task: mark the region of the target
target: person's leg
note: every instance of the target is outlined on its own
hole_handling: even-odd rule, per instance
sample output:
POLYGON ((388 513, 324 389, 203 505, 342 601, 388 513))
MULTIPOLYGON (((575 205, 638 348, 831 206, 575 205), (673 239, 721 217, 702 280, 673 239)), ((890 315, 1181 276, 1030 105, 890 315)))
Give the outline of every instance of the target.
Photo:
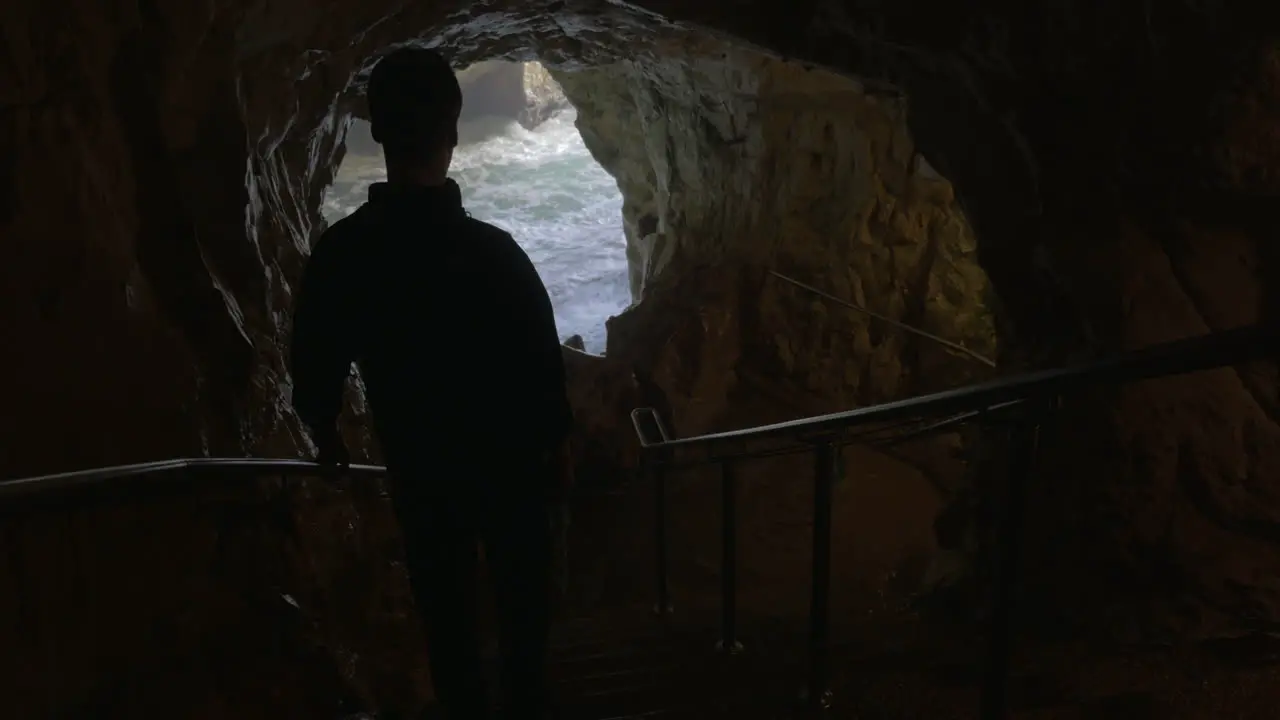
POLYGON ((537 493, 502 493, 490 503, 484 527, 486 550, 498 616, 502 654, 501 683, 504 720, 543 718, 549 703, 545 668, 551 615, 550 599, 552 560, 552 542, 547 505, 537 493))
POLYGON ((397 503, 397 513, 405 541, 406 561, 415 602, 426 637, 429 664, 436 695, 449 720, 474 720, 488 717, 488 703, 480 654, 476 612, 477 555, 479 536, 474 514, 452 503, 437 500, 397 503))

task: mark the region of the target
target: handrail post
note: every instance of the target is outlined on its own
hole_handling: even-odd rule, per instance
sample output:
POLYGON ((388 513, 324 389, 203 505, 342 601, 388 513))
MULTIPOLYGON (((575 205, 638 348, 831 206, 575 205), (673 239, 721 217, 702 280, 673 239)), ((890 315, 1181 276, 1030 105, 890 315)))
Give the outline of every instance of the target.
POLYGON ((829 619, 832 512, 832 490, 835 479, 837 450, 832 439, 826 438, 821 440, 815 449, 812 540, 812 563, 809 653, 809 678, 804 697, 809 710, 817 713, 829 707, 831 699, 829 687, 829 619))
POLYGON ((737 608, 736 603, 736 549, 737 531, 736 502, 736 472, 735 463, 731 460, 725 460, 721 466, 722 512, 722 565, 721 569, 722 589, 722 636, 716 648, 727 654, 736 654, 744 650, 736 635, 737 608))
POLYGON ((658 616, 669 614, 674 610, 669 596, 668 573, 666 511, 666 465, 661 462, 653 462, 651 458, 647 463, 654 482, 654 520, 655 562, 657 597, 654 611, 658 616))
POLYGON ((985 720, 1008 720, 1008 687, 1014 631, 1014 606, 1021 554, 1022 534, 1025 522, 1027 486, 1034 470, 1044 406, 1033 400, 1029 417, 1016 418, 1010 432, 1011 445, 1005 506, 999 536, 997 573, 985 674, 980 702, 980 719, 985 720))

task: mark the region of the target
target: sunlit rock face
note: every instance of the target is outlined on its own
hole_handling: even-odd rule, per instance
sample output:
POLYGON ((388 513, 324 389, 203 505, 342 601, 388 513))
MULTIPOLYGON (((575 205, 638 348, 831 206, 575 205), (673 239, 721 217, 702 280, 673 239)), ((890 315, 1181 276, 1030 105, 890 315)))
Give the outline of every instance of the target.
MULTIPOLYGON (((750 382, 762 383, 810 412, 871 403, 957 385, 983 375, 984 364, 927 339, 884 325, 840 300, 964 346, 987 358, 997 354, 989 284, 977 261, 975 240, 950 186, 917 151, 906 126, 905 102, 869 95, 857 81, 743 49, 703 42, 661 61, 638 61, 557 74, 578 111, 578 125, 590 150, 617 178, 623 193, 633 292, 641 300, 665 279, 675 285, 689 268, 716 266, 717 271, 680 295, 697 306, 738 280, 738 266, 750 265, 745 298, 733 297, 723 309, 737 316, 750 311, 755 317, 743 340, 743 356, 726 358, 750 382), (770 269, 839 300, 831 300, 767 273, 770 269)), ((624 353, 625 340, 611 337, 610 354, 624 353)))
POLYGON ((559 111, 569 106, 569 102, 558 83, 544 65, 538 62, 520 63, 522 91, 525 101, 515 118, 527 129, 533 129, 559 111))
POLYGON ((530 130, 567 105, 567 101, 557 84, 542 64, 536 61, 528 62, 484 61, 469 66, 458 72, 458 79, 462 89, 464 101, 461 119, 463 124, 486 118, 517 120, 530 130))
MULTIPOLYGON (((855 80, 727 44, 690 39, 677 54, 586 69, 554 71, 578 112, 578 125, 589 149, 618 180, 623 196, 633 294, 641 302, 611 322, 607 357, 625 371, 641 367, 664 392, 671 424, 687 435, 823 413, 953 387, 986 377, 993 371, 979 359, 997 356, 991 290, 977 259, 974 237, 948 183, 917 152, 906 125, 906 107, 900 98, 874 96, 855 80), (972 356, 872 317, 865 310, 966 348, 972 356)), ((960 437, 949 435, 911 448, 908 459, 928 473, 945 497, 958 496, 965 483, 960 437)), ((799 476, 809 472, 803 459, 794 469, 799 476)), ((617 441, 634 445, 630 432, 617 441)))
MULTIPOLYGON (((9 379, 0 436, 0 476, 182 455, 293 455, 307 448, 289 404, 283 347, 292 296, 365 74, 380 51, 417 39, 450 51, 458 68, 485 59, 535 59, 564 70, 605 65, 630 91, 647 159, 621 149, 614 170, 627 183, 627 162, 652 169, 652 198, 630 195, 643 181, 624 186, 642 304, 678 303, 660 288, 687 288, 702 267, 703 335, 687 352, 656 331, 646 351, 709 369, 736 357, 769 358, 758 367, 786 369, 785 397, 803 387, 820 401, 865 402, 925 388, 921 360, 892 357, 892 342, 927 344, 879 336, 862 318, 768 279, 767 267, 903 318, 965 320, 960 338, 991 341, 983 308, 993 309, 1003 368, 1050 364, 1280 315, 1275 203, 1280 193, 1280 55, 1267 3, 1075 3, 835 2, 606 2, 270 3, 68 8, 22 0, 0 11, 10 42, 0 138, 0 235, 6 240, 0 329, 12 344, 0 365, 9 379), (717 90, 769 97, 770 73, 734 71, 735 58, 683 64, 707 29, 731 38, 860 79, 860 91, 835 92, 828 110, 813 105, 823 73, 789 75, 772 90, 774 109, 717 90), (797 184, 795 175, 806 161, 838 187, 826 194, 797 184), (803 323, 784 339, 728 329, 748 319, 762 330, 803 323), (673 99, 667 131, 658 132, 655 98, 673 99), (792 127, 781 105, 792 100, 811 118, 792 127), (998 301, 947 293, 985 287, 986 275, 998 301), (815 119, 822 114, 868 124, 857 132, 815 119), (691 156, 649 146, 664 138, 691 156), (809 155, 767 149, 790 141, 809 155), (953 191, 976 240, 949 203, 953 191), (853 172, 838 174, 835 161, 856 160, 853 172), (975 241, 981 274, 966 257, 975 241), (917 154, 950 182, 934 180, 917 154)), ((1279 618, 1280 437, 1276 365, 1264 365, 1069 397, 1059 421, 1047 426, 1036 486, 1031 586, 1060 608, 1183 633, 1209 633, 1279 618)), ((739 419, 723 414, 742 379, 689 391, 688 430, 739 419)), ((947 356, 945 377, 959 381, 971 367, 947 356)), ((352 444, 370 445, 353 426, 352 444)))

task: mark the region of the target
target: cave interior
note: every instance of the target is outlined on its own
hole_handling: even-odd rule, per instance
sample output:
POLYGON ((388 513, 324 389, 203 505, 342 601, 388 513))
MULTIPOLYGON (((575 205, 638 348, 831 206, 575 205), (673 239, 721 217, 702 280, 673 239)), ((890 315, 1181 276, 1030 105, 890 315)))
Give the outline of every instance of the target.
MULTIPOLYGON (((670 643, 719 623, 721 471, 705 464, 679 473, 667 492, 670 591, 688 611, 665 636, 634 608, 653 604, 651 487, 628 413, 652 405, 679 438, 865 407, 1244 326, 1276 326, 1280 305, 1276 204, 1280 191, 1280 32, 1275 9, 1241 3, 938 2, 581 0, 394 3, 52 4, 18 0, 0 11, 7 55, 0 92, 0 226, 8 257, 0 266, 8 385, 0 435, 0 478, 16 478, 178 458, 307 458, 314 450, 290 407, 285 352, 293 288, 322 225, 321 200, 343 158, 369 69, 388 50, 411 43, 441 49, 459 70, 487 60, 540 61, 575 108, 585 146, 619 184, 633 306, 610 321, 605 355, 565 350, 581 479, 591 491, 575 501, 563 638, 604 647, 670 643)), ((0 501, 4 537, 0 677, 16 717, 300 717, 428 703, 431 683, 397 552, 398 532, 377 484, 189 467, 162 483, 90 482, 83 491, 0 501)), ((1274 632, 1280 613, 1280 373, 1271 356, 1195 374, 1090 388, 1061 397, 1040 430, 1021 543, 1019 663, 1013 695, 1039 696, 1062 717, 1265 717, 1276 701, 1276 669, 1239 640, 1274 632)), ((985 610, 999 509, 1009 496, 1008 433, 975 423, 886 449, 855 443, 841 450, 832 499, 832 631, 871 656, 835 667, 833 712, 869 717, 973 717, 975 684, 941 681, 934 658, 968 664, 985 610)), ((804 619, 809 608, 812 456, 737 462, 737 604, 745 634, 804 619)), ((378 462, 358 377, 350 383, 344 433, 362 462, 378 462)), ((722 681, 750 706, 795 667, 784 664, 722 681)))

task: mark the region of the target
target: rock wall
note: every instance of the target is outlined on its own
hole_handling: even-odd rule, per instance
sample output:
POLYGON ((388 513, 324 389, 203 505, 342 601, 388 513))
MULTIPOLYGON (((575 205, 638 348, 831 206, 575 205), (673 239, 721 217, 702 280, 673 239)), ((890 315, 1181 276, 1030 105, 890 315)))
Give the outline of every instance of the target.
POLYGON ((656 374, 674 399, 682 434, 745 425, 744 409, 727 400, 739 391, 766 395, 774 411, 756 419, 778 420, 888 400, 962 384, 987 375, 991 368, 935 341, 902 330, 770 274, 771 269, 862 308, 969 348, 979 356, 997 356, 989 284, 977 261, 976 243, 950 186, 915 149, 907 128, 904 102, 867 93, 859 82, 741 48, 701 41, 665 58, 555 73, 578 112, 578 126, 590 151, 617 179, 622 192, 633 292, 641 304, 610 325, 609 357, 624 357, 656 374), (673 339, 711 314, 734 325, 732 342, 704 326, 680 344, 673 339), (666 375, 680 372, 661 363, 677 363, 717 386, 696 388, 666 375))
POLYGON ((526 62, 521 64, 522 76, 522 87, 526 100, 525 104, 516 119, 527 129, 533 129, 560 111, 568 108, 570 104, 559 84, 545 66, 539 62, 526 62))
MULTIPOLYGON (((622 191, 633 289, 638 304, 611 321, 604 361, 574 360, 575 383, 594 388, 588 403, 578 399, 585 465, 613 465, 615 482, 635 463, 635 438, 616 397, 659 408, 678 437, 786 420, 951 388, 989 376, 997 350, 990 286, 977 260, 976 242, 950 186, 914 148, 902 99, 876 96, 854 80, 731 45, 700 38, 663 57, 554 73, 578 111, 578 126, 593 155, 615 176, 622 191), (971 356, 891 323, 900 323, 969 350, 971 356), (612 413, 612 422, 590 406, 612 413)), ((903 446, 900 456, 930 479, 929 501, 895 506, 889 527, 932 527, 938 505, 969 498, 971 436, 952 433, 903 446)), ((777 461, 768 469, 772 477, 808 478, 813 460, 803 456, 777 461)), ((898 489, 919 481, 910 476, 875 479, 850 466, 849 483, 894 483, 898 489)), ((923 567, 897 570, 900 583, 918 590, 923 567)))
POLYGON ((559 110, 567 106, 567 101, 557 85, 540 62, 483 61, 469 66, 458 72, 458 79, 463 91, 464 102, 461 122, 466 123, 489 117, 516 120, 527 128, 532 129, 559 110))

